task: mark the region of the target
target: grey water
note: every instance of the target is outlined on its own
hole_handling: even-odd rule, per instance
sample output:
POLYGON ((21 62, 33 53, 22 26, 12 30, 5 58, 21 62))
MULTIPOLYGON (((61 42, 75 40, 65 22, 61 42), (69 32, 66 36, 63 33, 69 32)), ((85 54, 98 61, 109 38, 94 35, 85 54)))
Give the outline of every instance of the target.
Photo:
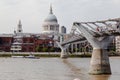
POLYGON ((88 74, 90 62, 90 58, 70 58, 66 59, 54 58, 43 58, 37 59, 19 58, 0 58, 0 80, 74 80, 75 78, 79 78, 81 80, 119 80, 120 78, 120 57, 112 57, 110 58, 110 62, 112 73, 112 75, 90 75, 88 74))

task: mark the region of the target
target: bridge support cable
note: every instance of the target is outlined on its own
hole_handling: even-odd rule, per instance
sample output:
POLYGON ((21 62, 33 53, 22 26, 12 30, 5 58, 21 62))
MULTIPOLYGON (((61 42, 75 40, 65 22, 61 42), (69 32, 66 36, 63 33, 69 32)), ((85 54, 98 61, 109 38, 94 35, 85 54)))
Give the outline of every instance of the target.
POLYGON ((91 35, 91 31, 79 23, 74 23, 74 26, 80 30, 84 36, 92 46, 93 48, 92 59, 91 57, 90 68, 89 73, 92 74, 111 74, 111 70, 110 66, 109 59, 107 52, 107 47, 113 39, 115 37, 113 36, 106 36, 103 38, 104 37, 100 38, 102 37, 97 38, 93 36, 96 35, 92 33, 91 35))
MULTIPOLYGON (((87 23, 85 24, 90 27, 95 33, 101 35, 101 33, 96 29, 91 26, 87 23)), ((93 25, 94 25, 94 24, 93 23, 93 25)), ((98 29, 98 26, 97 27, 98 29)))

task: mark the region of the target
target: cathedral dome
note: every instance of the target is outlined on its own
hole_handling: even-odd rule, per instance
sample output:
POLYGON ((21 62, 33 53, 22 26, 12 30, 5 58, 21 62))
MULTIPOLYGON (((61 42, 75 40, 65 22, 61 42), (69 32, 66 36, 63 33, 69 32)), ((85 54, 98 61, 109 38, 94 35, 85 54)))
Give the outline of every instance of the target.
POLYGON ((57 22, 57 19, 55 15, 53 14, 49 14, 45 20, 45 22, 57 22))

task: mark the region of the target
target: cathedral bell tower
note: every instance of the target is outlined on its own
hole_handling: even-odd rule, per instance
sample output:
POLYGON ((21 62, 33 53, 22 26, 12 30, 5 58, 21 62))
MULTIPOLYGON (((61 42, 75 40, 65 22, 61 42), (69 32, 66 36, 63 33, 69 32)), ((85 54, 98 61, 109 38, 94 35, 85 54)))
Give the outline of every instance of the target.
POLYGON ((22 33, 23 32, 22 27, 21 21, 20 19, 18 25, 17 29, 17 33, 22 33))

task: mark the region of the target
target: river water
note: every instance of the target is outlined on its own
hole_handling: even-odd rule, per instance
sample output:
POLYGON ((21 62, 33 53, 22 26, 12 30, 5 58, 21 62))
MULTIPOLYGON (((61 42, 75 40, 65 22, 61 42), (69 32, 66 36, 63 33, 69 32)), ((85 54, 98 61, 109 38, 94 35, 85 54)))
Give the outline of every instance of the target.
POLYGON ((120 57, 111 57, 110 60, 111 67, 112 73, 112 75, 90 75, 88 74, 90 58, 70 58, 66 59, 54 58, 44 58, 36 59, 18 58, 0 58, 0 80, 74 80, 75 78, 79 78, 81 80, 120 80, 120 57))

